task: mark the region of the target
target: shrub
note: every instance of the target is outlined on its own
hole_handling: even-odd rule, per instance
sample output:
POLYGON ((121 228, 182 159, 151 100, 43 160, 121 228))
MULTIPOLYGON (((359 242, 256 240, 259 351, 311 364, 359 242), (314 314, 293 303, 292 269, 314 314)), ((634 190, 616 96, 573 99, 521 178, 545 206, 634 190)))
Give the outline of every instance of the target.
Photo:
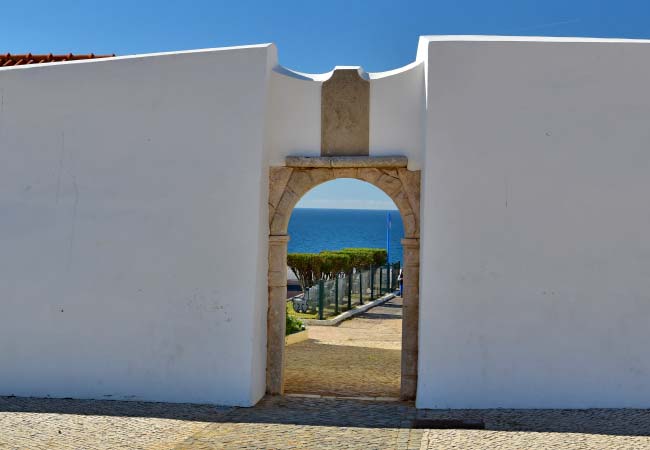
POLYGON ((347 248, 340 251, 342 253, 347 254, 351 257, 352 266, 356 268, 364 268, 371 265, 378 266, 386 264, 387 260, 387 253, 385 249, 365 248, 347 248))
POLYGON ((351 273, 354 268, 360 269, 369 267, 370 265, 377 266, 386 264, 387 260, 387 253, 385 249, 369 248, 348 248, 336 251, 324 251, 320 253, 292 253, 287 255, 287 264, 299 279, 299 280, 304 291, 314 285, 319 279, 333 279, 340 273, 351 273))
POLYGON ((335 278, 339 273, 344 272, 346 273, 352 270, 351 258, 348 254, 337 252, 324 251, 319 254, 321 262, 321 273, 324 278, 331 279, 335 278))
POLYGON ((293 334, 304 330, 305 329, 304 325, 301 320, 293 316, 286 314, 286 330, 285 335, 293 334))
POLYGON ((320 278, 320 268, 319 255, 310 253, 292 253, 287 255, 287 264, 298 278, 304 291, 305 290, 314 285, 314 280, 320 278))

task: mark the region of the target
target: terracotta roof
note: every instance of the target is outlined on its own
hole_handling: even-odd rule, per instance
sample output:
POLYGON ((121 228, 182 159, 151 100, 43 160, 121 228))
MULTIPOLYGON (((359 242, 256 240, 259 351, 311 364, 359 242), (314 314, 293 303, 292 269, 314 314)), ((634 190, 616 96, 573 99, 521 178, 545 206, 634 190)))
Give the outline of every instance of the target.
POLYGON ((44 54, 13 54, 7 53, 5 54, 0 54, 0 67, 15 66, 20 65, 70 61, 93 59, 111 57, 115 56, 115 54, 105 55, 86 54, 76 55, 71 53, 62 55, 44 54))

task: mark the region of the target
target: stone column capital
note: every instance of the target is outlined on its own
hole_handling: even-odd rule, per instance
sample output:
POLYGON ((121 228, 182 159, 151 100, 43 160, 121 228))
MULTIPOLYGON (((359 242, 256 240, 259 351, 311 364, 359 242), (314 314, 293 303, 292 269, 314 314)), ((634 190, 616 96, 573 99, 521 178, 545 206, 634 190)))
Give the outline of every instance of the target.
POLYGON ((287 243, 290 239, 289 235, 284 234, 282 235, 275 235, 271 234, 270 236, 269 234, 269 243, 272 244, 278 244, 287 243))
POLYGON ((403 247, 414 248, 419 248, 420 243, 420 239, 418 238, 401 238, 401 243, 403 247))

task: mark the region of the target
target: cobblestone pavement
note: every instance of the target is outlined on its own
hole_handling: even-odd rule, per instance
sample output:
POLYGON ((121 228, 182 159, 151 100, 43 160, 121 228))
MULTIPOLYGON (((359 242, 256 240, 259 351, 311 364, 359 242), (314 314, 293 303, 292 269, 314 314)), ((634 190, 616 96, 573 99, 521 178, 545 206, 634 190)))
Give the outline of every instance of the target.
POLYGON ((178 445, 177 449, 307 449, 420 450, 424 430, 411 430, 408 426, 416 414, 411 405, 394 402, 387 403, 337 399, 279 398, 265 398, 254 409, 236 409, 224 417, 224 423, 210 425, 178 445))
POLYGON ((296 394, 315 394, 333 396, 376 397, 399 397, 400 385, 401 330, 401 309, 402 299, 397 297, 350 320, 343 322, 338 326, 313 326, 309 328, 310 339, 287 347, 285 374, 285 392, 296 394))
POLYGON ((650 449, 650 410, 616 409, 561 410, 504 410, 418 410, 418 417, 442 419, 450 418, 477 419, 483 420, 487 430, 427 430, 423 437, 422 450, 467 448, 476 449, 603 449, 650 449))
POLYGON ((170 449, 183 438, 198 432, 210 422, 217 421, 226 410, 204 405, 175 404, 140 402, 23 398, 17 397, 0 397, 0 449, 170 449))
POLYGON ((215 406, 134 402, 17 398, 0 397, 0 449, 276 449, 416 450, 455 449, 650 449, 650 410, 494 410, 416 411, 412 404, 396 402, 369 402, 357 400, 267 397, 253 408, 219 408, 215 406), (486 423, 486 430, 418 430, 409 428, 414 417, 443 419, 448 418, 481 419, 486 423))

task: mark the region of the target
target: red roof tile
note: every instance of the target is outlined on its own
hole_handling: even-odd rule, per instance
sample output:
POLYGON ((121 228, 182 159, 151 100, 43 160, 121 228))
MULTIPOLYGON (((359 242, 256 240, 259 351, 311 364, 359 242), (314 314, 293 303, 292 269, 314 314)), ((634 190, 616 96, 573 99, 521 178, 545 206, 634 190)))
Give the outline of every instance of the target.
POLYGON ((107 55, 100 55, 90 54, 74 55, 71 53, 63 55, 43 54, 38 55, 29 53, 27 54, 13 54, 7 53, 5 54, 0 54, 0 67, 15 66, 20 65, 70 61, 93 59, 111 57, 115 56, 115 54, 107 55))

